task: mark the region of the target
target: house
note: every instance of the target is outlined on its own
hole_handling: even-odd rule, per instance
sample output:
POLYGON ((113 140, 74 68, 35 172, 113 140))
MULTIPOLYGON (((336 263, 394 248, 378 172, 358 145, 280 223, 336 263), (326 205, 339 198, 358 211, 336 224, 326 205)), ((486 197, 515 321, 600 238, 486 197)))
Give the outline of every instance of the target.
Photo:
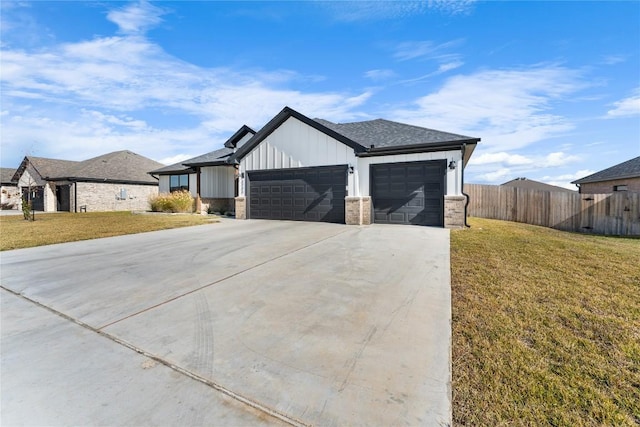
POLYGON ((189 190, 193 197, 200 197, 203 211, 209 210, 231 212, 235 210, 235 198, 237 190, 237 179, 236 166, 228 161, 231 155, 255 135, 255 131, 244 125, 224 143, 224 148, 171 165, 153 170, 148 173, 159 177, 159 193, 167 193, 182 189, 189 190))
POLYGON ((21 190, 24 198, 31 198, 33 209, 47 212, 64 211, 78 212, 89 211, 147 210, 149 197, 158 193, 158 180, 146 174, 148 170, 158 168, 161 164, 138 154, 126 150, 113 152, 83 161, 73 161, 27 156, 23 160, 14 174, 13 179, 21 190))
POLYGON ((500 185, 502 186, 519 188, 528 189, 541 191, 564 192, 575 193, 575 191, 566 188, 548 184, 523 177, 520 177, 504 183, 500 185))
POLYGON ((286 107, 230 156, 229 162, 237 164, 239 173, 238 194, 235 200, 236 218, 319 221, 354 224, 386 223, 454 227, 463 227, 465 223, 467 199, 463 192, 464 169, 480 139, 405 124, 382 119, 350 123, 333 123, 327 120, 311 119, 288 107, 286 107))
POLYGON ((19 209, 21 204, 20 193, 17 183, 11 181, 16 170, 11 168, 0 168, 0 205, 1 209, 19 209))
POLYGON ((572 182, 578 186, 580 193, 595 194, 606 194, 621 191, 625 191, 640 192, 640 156, 613 166, 572 182))

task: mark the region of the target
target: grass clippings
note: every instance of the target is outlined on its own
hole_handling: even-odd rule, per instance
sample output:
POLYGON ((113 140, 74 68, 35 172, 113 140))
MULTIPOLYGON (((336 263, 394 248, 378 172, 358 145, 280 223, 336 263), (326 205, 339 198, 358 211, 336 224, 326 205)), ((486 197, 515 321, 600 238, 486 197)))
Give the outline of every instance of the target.
POLYGON ((160 214, 136 215, 130 212, 97 212, 93 213, 36 213, 34 221, 25 221, 22 215, 0 216, 0 251, 59 243, 130 234, 211 223, 216 220, 209 217, 194 214, 184 215, 166 215, 160 214))
POLYGON ((575 234, 523 224, 485 219, 470 219, 471 229, 451 232, 452 301, 453 311, 453 425, 478 426, 604 426, 640 426, 640 240, 575 234))

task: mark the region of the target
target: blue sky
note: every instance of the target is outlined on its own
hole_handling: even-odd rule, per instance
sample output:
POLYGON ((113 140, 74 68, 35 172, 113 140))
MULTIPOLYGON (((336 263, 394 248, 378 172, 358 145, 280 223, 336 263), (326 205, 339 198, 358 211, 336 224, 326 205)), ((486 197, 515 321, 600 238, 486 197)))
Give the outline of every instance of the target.
POLYGON ((50 1, 1 2, 0 110, 1 166, 16 168, 24 155, 80 160, 125 148, 167 164, 215 150, 244 123, 257 130, 287 105, 308 116, 343 122, 382 118, 482 138, 466 171, 466 182, 499 184, 520 176, 568 187, 570 181, 640 155, 640 2, 519 2, 432 1, 362 2, 111 2, 50 1))

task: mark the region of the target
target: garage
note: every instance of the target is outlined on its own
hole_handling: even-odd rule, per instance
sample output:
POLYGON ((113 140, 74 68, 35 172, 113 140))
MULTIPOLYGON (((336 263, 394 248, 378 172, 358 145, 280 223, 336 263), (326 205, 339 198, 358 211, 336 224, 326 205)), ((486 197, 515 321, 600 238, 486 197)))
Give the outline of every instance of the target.
POLYGON ((377 164, 371 165, 371 188, 374 222, 378 223, 399 224, 408 224, 430 226, 444 226, 444 197, 446 166, 446 161, 442 160, 433 161, 377 164))
POLYGON ((368 225, 372 223, 402 224, 454 228, 465 227, 467 197, 463 193, 464 169, 480 139, 383 119, 341 123, 318 118, 312 119, 286 106, 250 139, 229 157, 229 162, 238 165, 238 192, 235 202, 235 214, 237 219, 253 218, 335 222, 350 225, 368 225))
POLYGON ((321 166, 317 167, 261 170, 248 172, 248 217, 254 219, 291 220, 345 223, 345 200, 347 184, 347 164, 338 166, 321 166))

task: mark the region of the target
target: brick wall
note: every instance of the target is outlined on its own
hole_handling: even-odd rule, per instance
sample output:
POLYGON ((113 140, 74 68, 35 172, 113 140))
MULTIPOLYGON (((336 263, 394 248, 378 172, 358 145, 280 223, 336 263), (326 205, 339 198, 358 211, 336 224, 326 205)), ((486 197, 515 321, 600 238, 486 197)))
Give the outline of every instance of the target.
POLYGON ((445 196, 444 203, 444 228, 464 228, 466 196, 445 196))
MULTIPOLYGON (((77 211, 80 211, 81 206, 86 206, 86 212, 99 211, 117 211, 140 210, 150 210, 149 198, 158 194, 158 185, 144 185, 122 184, 103 183, 77 182, 77 211), (123 188, 126 192, 126 198, 121 198, 123 188)), ((75 191, 72 186, 71 192, 75 191)))
POLYGON ((246 219, 246 197, 240 196, 235 198, 235 215, 236 219, 246 219))
POLYGON ((9 205, 13 204, 14 205, 13 209, 21 209, 21 194, 20 189, 16 186, 4 186, 4 185, 0 187, 1 200, 3 207, 5 204, 9 205))
POLYGON ((619 185, 627 185, 630 192, 640 192, 640 177, 634 178, 615 180, 601 182, 595 183, 585 183, 580 186, 580 193, 589 194, 606 194, 614 192, 614 186, 619 185))
POLYGON ((364 197, 345 197, 345 223, 348 225, 369 225, 371 222, 371 199, 368 195, 364 197))

